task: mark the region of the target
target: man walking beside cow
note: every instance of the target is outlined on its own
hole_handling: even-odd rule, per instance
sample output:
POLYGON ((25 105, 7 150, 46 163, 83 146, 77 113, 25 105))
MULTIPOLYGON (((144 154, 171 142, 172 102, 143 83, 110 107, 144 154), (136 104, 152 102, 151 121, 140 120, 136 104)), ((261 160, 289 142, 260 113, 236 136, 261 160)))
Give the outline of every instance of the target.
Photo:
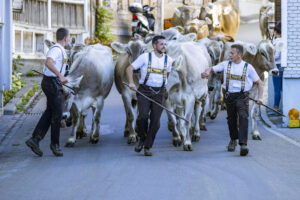
MULTIPOLYGON (((152 39, 152 43, 154 51, 153 52, 145 53, 141 55, 126 69, 126 73, 129 84, 130 89, 136 91, 137 89, 134 83, 133 78, 133 70, 137 70, 140 69, 141 73, 141 77, 139 81, 140 85, 139 86, 138 91, 144 94, 158 103, 162 104, 166 98, 167 93, 166 92, 165 86, 167 83, 167 79, 171 71, 172 59, 165 54, 166 44, 166 39, 162 36, 158 35, 152 39)), ((139 114, 136 122, 137 128, 138 137, 139 139, 137 144, 135 147, 135 152, 140 152, 144 147, 144 156, 152 156, 151 149, 155 139, 155 137, 160 127, 160 119, 163 109, 159 106, 140 95, 137 93, 138 104, 138 108, 139 114), (148 124, 149 114, 150 116, 150 124, 148 124)))
POLYGON ((225 61, 215 66, 209 68, 201 74, 202 78, 208 78, 210 72, 219 72, 224 71, 224 80, 223 87, 226 91, 225 96, 225 101, 227 108, 227 118, 230 136, 230 141, 227 150, 230 152, 234 152, 237 145, 237 140, 239 140, 240 150, 240 156, 246 156, 249 150, 247 146, 248 134, 248 117, 249 101, 248 94, 249 96, 249 91, 252 87, 253 83, 258 84, 258 98, 255 103, 261 104, 263 96, 263 84, 253 66, 242 60, 243 52, 243 46, 236 44, 231 46, 230 57, 230 61, 225 61))
POLYGON ((57 43, 51 47, 46 56, 46 60, 43 71, 44 75, 41 85, 42 89, 46 96, 47 100, 47 107, 45 111, 39 121, 33 133, 31 138, 26 141, 26 145, 31 148, 32 151, 39 156, 42 156, 43 154, 39 147, 39 142, 43 139, 51 125, 51 141, 50 148, 55 156, 63 156, 63 152, 61 151, 59 143, 60 131, 60 123, 62 115, 62 84, 66 84, 68 81, 64 76, 66 70, 67 56, 64 47, 69 44, 69 31, 64 28, 59 28, 56 33, 57 43))

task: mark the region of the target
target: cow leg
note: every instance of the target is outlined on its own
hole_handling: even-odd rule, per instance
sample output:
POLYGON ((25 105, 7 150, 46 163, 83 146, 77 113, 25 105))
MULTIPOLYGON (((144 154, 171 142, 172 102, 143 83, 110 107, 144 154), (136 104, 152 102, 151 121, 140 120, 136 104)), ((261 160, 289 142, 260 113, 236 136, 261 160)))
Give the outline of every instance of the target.
MULTIPOLYGON (((168 120, 168 128, 172 133, 172 142, 175 147, 180 146, 182 143, 181 137, 180 137, 178 129, 176 125, 177 123, 176 117, 173 115, 167 112, 168 120)), ((166 108, 170 109, 169 110, 174 112, 174 110, 169 100, 168 99, 165 103, 166 108)))
POLYGON ((80 121, 78 129, 76 133, 76 137, 81 139, 82 138, 87 136, 87 131, 86 127, 85 122, 86 115, 82 115, 81 113, 80 120, 80 121))
POLYGON ((198 142, 200 139, 200 128, 199 124, 201 109, 200 102, 196 102, 194 107, 194 111, 195 119, 193 123, 194 129, 193 127, 192 140, 194 142, 198 142))
POLYGON ((252 102, 251 102, 252 104, 250 112, 251 127, 252 129, 251 134, 252 132, 252 139, 255 140, 261 140, 261 137, 257 127, 257 118, 259 110, 259 109, 258 105, 252 102))
MULTIPOLYGON (((183 142, 183 147, 184 151, 192 151, 192 146, 191 139, 189 131, 190 123, 180 119, 179 122, 179 127, 181 136, 182 134, 183 142)), ((187 96, 184 103, 184 109, 181 109, 180 115, 183 116, 184 116, 184 118, 189 120, 190 122, 193 113, 195 100, 194 97, 188 96, 187 96)))
POLYGON ((212 120, 216 118, 219 110, 220 100, 220 94, 221 84, 220 82, 220 86, 218 82, 218 85, 216 88, 215 86, 214 93, 213 99, 214 97, 213 109, 211 113, 210 117, 212 120))
POLYGON ((90 137, 90 142, 93 144, 97 144, 99 140, 100 124, 101 112, 103 108, 104 104, 104 98, 101 96, 97 98, 96 108, 94 110, 93 114, 92 131, 90 137))
POLYGON ((127 135, 128 137, 127 143, 129 144, 134 143, 137 141, 137 135, 135 131, 136 112, 132 104, 132 98, 125 94, 123 94, 122 97, 126 113, 126 122, 125 127, 124 134, 125 138, 127 135))
POLYGON ((65 147, 74 147, 74 146, 76 142, 76 134, 80 121, 80 115, 81 115, 79 111, 76 106, 73 107, 73 109, 71 109, 72 121, 72 130, 71 135, 68 140, 66 144, 65 143, 65 147))
POLYGON ((199 122, 200 126, 200 130, 202 130, 207 131, 206 124, 206 115, 205 115, 207 107, 208 95, 207 97, 203 97, 203 99, 201 101, 201 105, 200 118, 199 122))

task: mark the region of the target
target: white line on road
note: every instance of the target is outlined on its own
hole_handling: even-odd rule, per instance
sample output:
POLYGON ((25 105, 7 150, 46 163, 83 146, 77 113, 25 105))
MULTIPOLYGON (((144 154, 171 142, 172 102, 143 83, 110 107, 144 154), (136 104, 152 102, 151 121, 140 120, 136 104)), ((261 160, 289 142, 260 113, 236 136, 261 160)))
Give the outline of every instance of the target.
POLYGON ((300 143, 280 133, 274 130, 272 130, 272 129, 265 126, 263 126, 264 128, 273 134, 276 135, 281 138, 294 145, 300 148, 300 143))

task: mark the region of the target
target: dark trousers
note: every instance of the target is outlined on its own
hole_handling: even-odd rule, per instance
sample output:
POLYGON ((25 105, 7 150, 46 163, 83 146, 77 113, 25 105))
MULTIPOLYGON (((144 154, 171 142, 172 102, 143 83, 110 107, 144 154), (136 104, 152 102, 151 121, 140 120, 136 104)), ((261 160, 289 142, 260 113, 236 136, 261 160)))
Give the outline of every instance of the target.
MULTIPOLYGON (((145 98, 137 93, 138 105, 138 117, 136 122, 137 128, 137 133, 141 141, 144 141, 144 148, 148 149, 152 147, 153 143, 154 143, 155 137, 160 127, 160 118, 163 110, 161 107, 145 98), (150 114, 150 125, 148 125, 149 116, 150 114)), ((148 97, 154 100, 158 103, 162 104, 165 98, 166 93, 165 88, 152 88, 145 85, 140 85, 138 89, 138 91, 139 91, 144 94, 148 97)))
POLYGON ((248 121, 249 113, 248 115, 249 104, 248 93, 229 93, 227 96, 225 92, 225 101, 227 108, 227 121, 229 129, 230 134, 230 138, 233 140, 239 139, 239 144, 247 144, 248 136, 248 121))
POLYGON ((42 140, 46 134, 51 124, 51 144, 55 145, 56 144, 60 145, 59 144, 60 128, 60 123, 62 115, 62 86, 57 82, 56 78, 44 76, 41 86, 44 93, 45 93, 47 100, 47 107, 40 119, 32 135, 32 137, 39 139, 37 140, 42 140))
MULTIPOLYGON (((282 87, 282 83, 283 71, 279 71, 279 75, 277 76, 273 75, 272 80, 273 78, 274 94, 274 106, 275 108, 279 108, 281 96, 282 87)), ((279 64, 276 65, 279 70, 280 70, 281 65, 279 64)))

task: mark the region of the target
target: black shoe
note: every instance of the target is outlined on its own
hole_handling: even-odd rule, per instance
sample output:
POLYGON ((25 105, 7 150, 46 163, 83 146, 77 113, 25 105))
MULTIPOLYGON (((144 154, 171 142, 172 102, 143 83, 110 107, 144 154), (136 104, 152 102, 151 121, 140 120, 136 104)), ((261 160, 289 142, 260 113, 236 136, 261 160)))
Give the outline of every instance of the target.
POLYGON ((144 145, 144 141, 139 140, 139 141, 136 145, 134 150, 136 151, 134 152, 141 152, 142 148, 143 150, 144 145))
POLYGON ((152 156, 152 153, 150 149, 148 149, 144 148, 144 155, 147 156, 152 156))
POLYGON ((246 156, 248 154, 249 150, 247 146, 248 145, 242 144, 240 147, 240 156, 246 156))
POLYGON ((58 157, 63 156, 63 153, 58 144, 53 145, 51 144, 50 143, 50 148, 55 156, 60 156, 58 157))
POLYGON ((237 141, 235 140, 230 140, 229 145, 228 143, 227 150, 230 152, 234 152, 237 145, 237 141))
POLYGON ((26 140, 25 144, 29 147, 30 147, 33 152, 37 155, 41 157, 43 156, 43 152, 40 150, 39 145, 39 140, 35 138, 31 138, 33 137, 29 138, 30 139, 26 140))

